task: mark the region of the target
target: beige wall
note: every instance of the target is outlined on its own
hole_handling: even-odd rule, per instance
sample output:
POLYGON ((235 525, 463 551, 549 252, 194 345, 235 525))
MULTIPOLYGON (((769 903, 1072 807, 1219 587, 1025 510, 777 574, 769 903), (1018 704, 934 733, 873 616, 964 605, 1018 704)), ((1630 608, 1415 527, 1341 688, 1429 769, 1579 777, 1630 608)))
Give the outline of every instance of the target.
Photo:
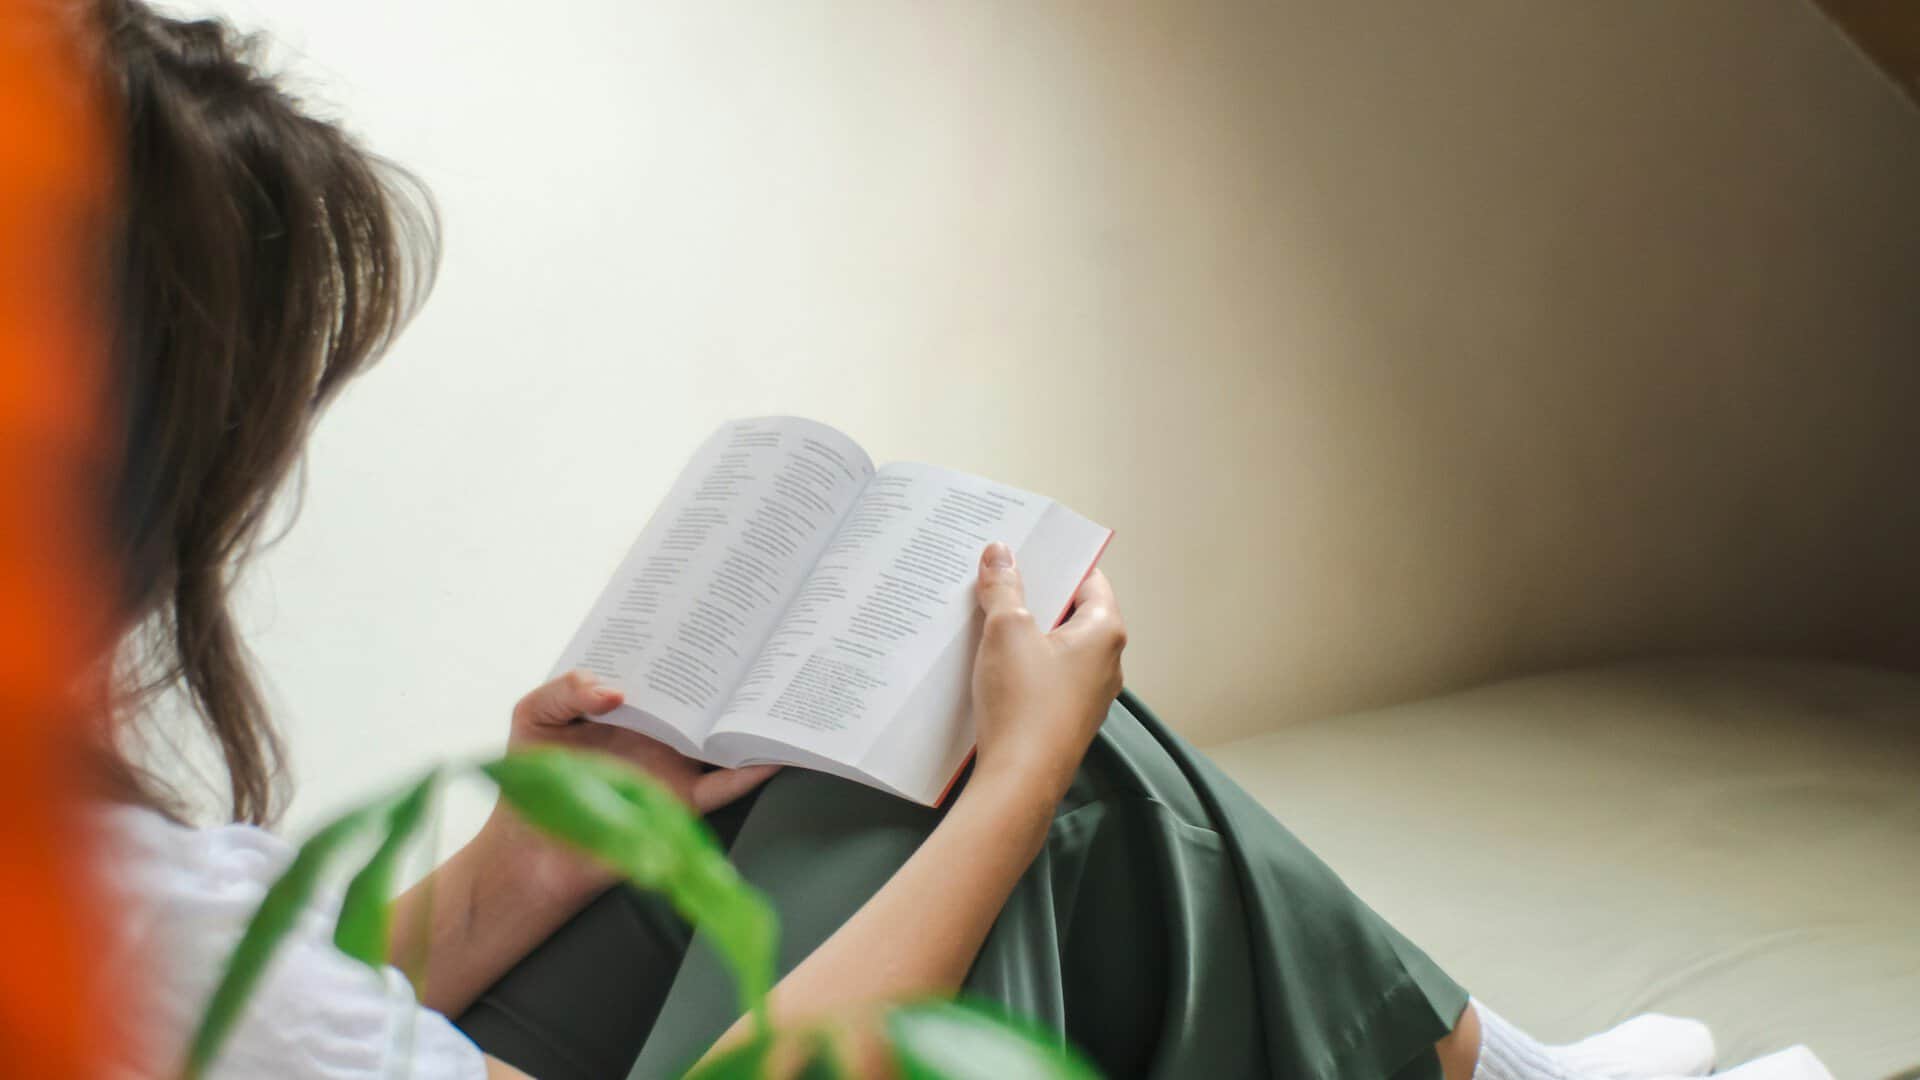
MULTIPOLYGON (((1216 560, 1187 558, 1198 597, 1138 596, 1140 682, 1198 710, 1197 734, 1248 731, 1266 711, 1295 716, 1412 694, 1512 670, 1657 649, 1785 649, 1915 658, 1920 607, 1920 514, 1911 479, 1920 439, 1920 118, 1802 3, 1248 5, 1226 26, 1200 33, 1191 19, 1140 29, 1112 50, 1114 76, 1146 96, 1158 57, 1185 54, 1182 70, 1219 78, 1204 100, 1164 106, 1167 119, 1204 107, 1214 118, 1185 125, 1152 193, 1173 257, 1155 276, 1163 300, 1196 313, 1154 344, 1205 371, 1211 390, 1187 408, 1221 414, 1212 447, 1154 473, 1168 513, 1127 498, 1123 525, 1142 521, 1140 544, 1118 549, 1115 570, 1149 572, 1182 561, 1168 518, 1235 518, 1236 490, 1255 503, 1258 539, 1221 528, 1216 560), (1271 476, 1182 489, 1181 471, 1223 459, 1227 448, 1271 476), (1259 626, 1223 653, 1208 625, 1259 626), (1175 637, 1162 622, 1180 619, 1201 632, 1175 637), (1338 18, 1302 18, 1307 7, 1340 8, 1338 18)), ((1153 141, 1142 131, 1129 152, 1149 161, 1153 141)))
MULTIPOLYGON (((249 622, 304 782, 294 827, 432 760, 497 742, 509 702, 540 678, 695 443, 722 419, 775 411, 816 416, 856 434, 879 456, 951 463, 1054 494, 1119 528, 1109 561, 1135 628, 1131 678, 1176 724, 1202 740, 1547 665, 1653 650, 1749 648, 1920 657, 1920 505, 1908 488, 1920 387, 1920 118, 1801 0, 1142 1, 940 3, 572 0, 531 20, 521 0, 211 0, 279 35, 289 58, 380 149, 420 171, 444 203, 449 243, 440 291, 392 358, 326 418, 312 454, 304 517, 253 578, 249 622)), ((485 811, 478 798, 449 823, 454 841, 485 811)))
POLYGON ((941 48, 970 58, 980 83, 959 126, 982 156, 956 163, 952 207, 916 192, 899 300, 919 316, 941 304, 918 293, 935 282, 964 290, 967 318, 900 343, 898 362, 931 388, 962 381, 976 409, 902 424, 899 448, 978 465, 1064 495, 1121 530, 1110 560, 1136 630, 1132 680, 1195 737, 1210 738, 1533 668, 1660 650, 1783 650, 1915 661, 1920 655, 1920 506, 1911 479, 1920 450, 1920 117, 1804 3, 1543 3, 1099 4, 1034 20, 1015 4, 941 48), (938 370, 941 363, 986 364, 997 377, 983 386, 938 370), (1003 376, 1028 388, 998 400, 1003 376))
POLYGON ((1121 528, 1111 565, 1137 628, 1133 680, 1202 738, 1539 667, 1662 650, 1777 650, 1916 661, 1920 637, 1920 117, 1804 3, 1526 3, 1168 5, 1062 28, 1083 40, 1102 167, 1088 180, 1086 250, 1102 311, 1092 343, 1108 376, 1083 408, 1131 426, 1130 445, 1049 478, 1121 528))

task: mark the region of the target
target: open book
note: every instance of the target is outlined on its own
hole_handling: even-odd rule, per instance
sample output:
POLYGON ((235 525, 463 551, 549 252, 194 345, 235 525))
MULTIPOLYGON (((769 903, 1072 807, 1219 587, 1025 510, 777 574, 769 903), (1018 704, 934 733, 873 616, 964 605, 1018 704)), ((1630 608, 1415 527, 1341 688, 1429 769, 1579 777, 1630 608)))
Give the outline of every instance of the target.
POLYGON ((791 764, 839 775, 927 805, 939 805, 974 747, 968 688, 979 629, 974 587, 980 554, 989 541, 1004 541, 1015 553, 1030 609, 1045 629, 1065 617, 1072 597, 1113 533, 1046 498, 962 473, 921 464, 875 465, 855 441, 825 425, 799 418, 777 417, 729 422, 706 441, 676 481, 566 649, 557 669, 582 668, 624 692, 626 704, 597 720, 645 733, 696 759, 718 765, 791 764))

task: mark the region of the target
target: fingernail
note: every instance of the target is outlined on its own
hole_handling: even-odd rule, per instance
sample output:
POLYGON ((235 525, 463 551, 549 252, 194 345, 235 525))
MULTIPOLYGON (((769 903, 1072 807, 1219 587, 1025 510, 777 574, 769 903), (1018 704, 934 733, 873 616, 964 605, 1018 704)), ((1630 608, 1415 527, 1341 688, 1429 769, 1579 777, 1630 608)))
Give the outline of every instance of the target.
POLYGON ((1001 542, 996 541, 988 545, 983 556, 983 565, 990 569, 1005 569, 1012 568, 1014 564, 1013 554, 1008 546, 1001 542))

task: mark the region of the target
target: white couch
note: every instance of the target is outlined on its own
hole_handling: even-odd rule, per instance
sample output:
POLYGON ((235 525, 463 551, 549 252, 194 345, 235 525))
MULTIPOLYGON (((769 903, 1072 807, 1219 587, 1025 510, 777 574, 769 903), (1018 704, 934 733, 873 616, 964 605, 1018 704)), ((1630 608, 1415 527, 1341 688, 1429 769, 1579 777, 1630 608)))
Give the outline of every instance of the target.
POLYGON ((1700 1017, 1714 1027, 1724 1065, 1803 1041, 1843 1080, 1920 1076, 1920 675, 1808 663, 1735 660, 1644 663, 1529 677, 1429 700, 1297 726, 1212 748, 1216 758, 1379 909, 1503 1014, 1549 1038, 1571 1038, 1644 1010, 1700 1017))

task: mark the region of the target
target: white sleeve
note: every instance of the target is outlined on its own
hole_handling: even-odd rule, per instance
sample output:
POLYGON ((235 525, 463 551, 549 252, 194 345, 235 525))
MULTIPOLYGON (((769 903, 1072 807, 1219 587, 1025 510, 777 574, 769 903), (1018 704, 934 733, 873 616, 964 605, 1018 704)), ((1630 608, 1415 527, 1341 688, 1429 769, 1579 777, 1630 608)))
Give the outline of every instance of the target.
MULTIPOLYGON (((134 969, 135 1060, 117 1075, 156 1077, 177 1075, 182 1054, 233 948, 263 896, 291 858, 291 848, 263 830, 242 826, 191 830, 144 811, 120 809, 108 815, 110 857, 107 866, 120 940, 134 969)), ((330 940, 339 902, 333 893, 303 912, 278 949, 209 1073, 218 1080, 393 1080, 485 1080, 485 1057, 445 1017, 419 1005, 405 976, 390 966, 378 972, 338 951, 330 940)))
POLYGON ((379 973, 337 951, 328 938, 310 936, 304 919, 300 931, 281 948, 210 1075, 218 1080, 270 1077, 280 1080, 386 1080, 402 1076, 418 1080, 485 1080, 485 1065, 480 1051, 443 1016, 417 1004, 408 980, 392 966, 379 973))

